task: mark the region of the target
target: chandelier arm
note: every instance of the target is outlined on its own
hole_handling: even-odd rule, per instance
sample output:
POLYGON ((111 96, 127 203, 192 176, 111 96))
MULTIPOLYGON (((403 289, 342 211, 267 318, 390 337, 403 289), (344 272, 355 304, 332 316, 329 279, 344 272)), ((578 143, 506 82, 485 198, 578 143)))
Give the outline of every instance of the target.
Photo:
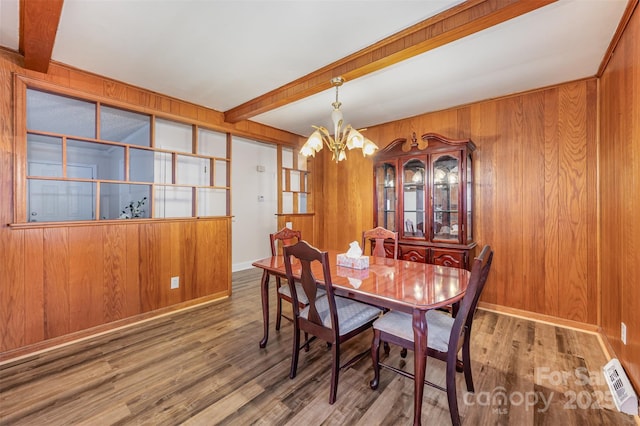
POLYGON ((340 141, 340 145, 343 147, 347 147, 347 139, 352 128, 353 127, 349 124, 341 130, 340 137, 339 136, 340 141))
POLYGON ((313 127, 321 133, 321 137, 326 146, 332 151, 333 151, 333 147, 331 143, 333 140, 331 136, 326 128, 321 126, 311 126, 313 127))

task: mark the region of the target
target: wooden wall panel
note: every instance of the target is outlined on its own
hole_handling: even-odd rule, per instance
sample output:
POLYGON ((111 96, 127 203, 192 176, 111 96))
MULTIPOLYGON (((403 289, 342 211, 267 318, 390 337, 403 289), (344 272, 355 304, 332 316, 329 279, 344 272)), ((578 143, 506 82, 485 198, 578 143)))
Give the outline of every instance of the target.
POLYGON ((301 231, 302 238, 311 244, 315 246, 315 228, 316 214, 284 214, 278 215, 277 222, 277 230, 281 229, 286 226, 287 222, 291 222, 292 229, 301 231))
POLYGON ((24 337, 27 313, 27 296, 24 286, 25 280, 24 271, 25 267, 24 258, 24 234, 20 233, 9 236, 5 235, 0 236, 0 250, 2 261, 0 261, 0 272, 2 279, 0 286, 0 316, 1 332, 0 336, 2 340, 14 345, 23 345, 25 341, 24 337))
MULTIPOLYGON (((497 162, 498 138, 496 128, 497 102, 475 104, 469 108, 470 134, 474 134, 474 142, 483 148, 474 152, 472 156, 474 163, 474 182, 473 189, 474 193, 473 218, 473 232, 474 240, 486 244, 491 244, 495 251, 495 243, 499 234, 498 227, 498 215, 489 214, 496 203, 497 197, 497 191, 494 183, 497 181, 497 162), (482 164, 482 173, 479 171, 482 164)), ((498 300, 498 284, 484 286, 484 297, 488 300, 498 300)), ((492 281, 496 284, 496 280, 492 275, 492 281)))
POLYGON ((144 255, 141 251, 139 242, 140 240, 140 227, 137 225, 124 225, 125 230, 124 232, 126 251, 118 255, 125 255, 126 268, 125 277, 125 288, 123 292, 125 296, 125 307, 124 314, 121 318, 128 318, 141 312, 141 304, 140 277, 140 264, 139 257, 141 253, 144 255))
POLYGON ((74 227, 68 228, 68 256, 65 260, 68 266, 70 332, 78 331, 102 324, 105 316, 104 309, 104 278, 102 264, 104 260, 103 252, 102 227, 88 226, 84 227, 74 227))
MULTIPOLYGON (((44 322, 46 339, 70 333, 71 329, 70 307, 69 262, 68 228, 45 228, 43 238, 44 250, 43 254, 44 262, 43 274, 44 280, 44 322)), ((24 260, 29 268, 29 259, 24 260)), ((94 259, 87 259, 88 262, 94 259)))
MULTIPOLYGON (((221 221, 213 222, 210 228, 213 232, 215 244, 209 247, 209 251, 208 255, 211 259, 214 266, 214 272, 216 277, 222 277, 218 280, 207 280, 212 285, 208 294, 231 294, 231 255, 231 224, 230 220, 221 221)), ((202 245, 198 244, 199 249, 202 245)))
POLYGON ((496 162, 497 166, 495 183, 497 197, 496 204, 485 214, 490 212, 505 220, 500 220, 497 225, 498 239, 491 244, 494 248, 496 262, 492 265, 493 282, 498 285, 496 304, 524 309, 523 296, 526 291, 525 284, 522 278, 523 248, 523 198, 527 196, 525 187, 522 167, 524 159, 525 145, 524 138, 521 132, 523 116, 522 105, 522 97, 515 97, 499 101, 497 107, 497 127, 500 131, 500 141, 496 151, 496 162))
POLYGON ((640 262, 640 182, 640 11, 636 7, 602 75, 600 82, 600 195, 601 236, 600 255, 601 298, 601 323, 605 334, 635 386, 636 390, 640 389, 640 302, 640 275, 637 268, 640 262), (621 321, 627 325, 627 345, 621 342, 621 321))
POLYGON ((103 297, 102 305, 103 309, 103 322, 109 322, 121 319, 127 316, 127 294, 126 290, 127 278, 127 249, 130 242, 127 238, 127 225, 116 225, 102 228, 104 253, 102 257, 103 297))
POLYGON ((559 251, 562 255, 560 280, 563 284, 563 301, 560 305, 560 317, 581 321, 586 321, 587 303, 587 270, 586 257, 588 250, 586 237, 588 229, 585 215, 587 211, 586 198, 586 147, 585 140, 586 118, 586 86, 575 84, 560 87, 560 104, 559 127, 561 146, 559 162, 560 211, 559 224, 560 246, 559 251))
POLYGON ((208 220, 204 222, 195 222, 197 239, 195 245, 196 259, 195 268, 197 294, 193 297, 202 297, 206 295, 225 295, 231 293, 231 222, 227 218, 217 220, 208 220))
POLYGON ((350 241, 361 241, 362 231, 373 227, 373 163, 370 158, 366 158, 355 152, 351 153, 346 160, 337 164, 331 160, 330 153, 326 149, 321 152, 324 161, 323 176, 324 191, 316 196, 316 212, 319 212, 319 228, 320 239, 317 246, 327 249, 348 250, 350 241), (328 158, 324 157, 329 154, 328 158))
POLYGON ((591 324, 599 324, 600 317, 599 300, 600 295, 599 266, 599 250, 600 238, 599 215, 598 166, 599 161, 598 138, 598 109, 589 107, 598 103, 598 81, 592 81, 587 84, 586 91, 587 105, 586 114, 586 127, 585 131, 587 143, 586 150, 586 184, 585 193, 587 210, 586 215, 586 235, 587 251, 586 256, 587 280, 589 284, 586 289, 587 305, 587 322, 591 324), (595 210, 592 206, 596 206, 595 210))
POLYGON ((156 242, 156 246, 152 249, 158 253, 158 265, 153 265, 157 275, 153 281, 149 283, 149 289, 159 297, 156 300, 157 305, 151 310, 155 310, 165 306, 173 305, 173 293, 179 293, 180 289, 171 289, 172 266, 172 250, 179 249, 180 244, 172 230, 175 224, 170 222, 161 222, 153 225, 158 231, 156 242))
POLYGON ((544 178, 545 199, 544 206, 544 236, 545 242, 544 249, 544 285, 539 287, 544 293, 544 304, 547 315, 559 316, 559 308, 561 299, 560 272, 561 266, 560 261, 558 223, 556 219, 559 215, 559 207, 558 198, 559 184, 558 180, 560 139, 558 129, 558 96, 559 88, 554 88, 545 91, 545 110, 543 119, 545 132, 544 153, 545 157, 544 178))
MULTIPOLYGON (((178 265, 172 267, 172 270, 178 269, 181 281, 181 294, 182 300, 190 300, 195 298, 194 290, 196 265, 195 263, 196 257, 196 246, 197 240, 196 227, 194 222, 190 221, 188 222, 183 222, 181 231, 182 233, 181 241, 182 245, 181 250, 177 252, 178 265)), ((176 264, 172 259, 172 265, 176 264)))
POLYGON ((526 151, 522 164, 522 187, 524 192, 522 202, 522 236, 523 252, 522 275, 523 295, 522 308, 533 306, 539 308, 544 306, 545 298, 544 287, 540 285, 545 280, 545 190, 544 185, 527 185, 528 176, 539 176, 536 180, 540 183, 544 182, 541 172, 545 166, 545 148, 544 137, 545 131, 544 118, 545 96, 544 92, 537 92, 523 98, 523 126, 520 133, 524 136, 522 142, 523 147, 526 151))
POLYGON ((24 278, 23 285, 25 297, 24 302, 24 314, 23 319, 24 323, 23 340, 19 346, 31 344, 41 341, 45 339, 44 321, 45 315, 44 308, 45 304, 44 291, 44 277, 42 273, 44 264, 43 229, 31 229, 18 232, 24 236, 24 250, 23 259, 29 259, 29 262, 22 262, 24 273, 24 278))
MULTIPOLYGON (((596 248, 597 211, 595 178, 597 171, 597 151, 594 119, 597 111, 595 92, 597 83, 594 78, 406 119, 369 128, 366 135, 382 148, 397 138, 410 138, 413 132, 418 136, 428 132, 436 132, 450 137, 471 138, 478 147, 474 155, 474 234, 478 245, 491 244, 495 250, 492 274, 483 296, 484 302, 594 324, 597 320, 597 297, 597 275, 592 262, 596 248)), ((320 223, 320 245, 329 248, 345 248, 354 235, 373 224, 373 160, 356 160, 353 155, 339 165, 329 164, 328 152, 322 151, 313 166, 320 169, 322 195, 317 195, 320 223), (357 179, 352 178, 354 173, 361 173, 357 179)))
POLYGON ((193 297, 195 298, 205 296, 209 289, 209 281, 206 277, 213 276, 215 271, 213 253, 207 251, 216 245, 215 234, 207 232, 207 228, 204 223, 196 223, 196 230, 197 239, 196 248, 196 257, 199 259, 203 259, 203 261, 195 263, 195 279, 193 289, 193 297))

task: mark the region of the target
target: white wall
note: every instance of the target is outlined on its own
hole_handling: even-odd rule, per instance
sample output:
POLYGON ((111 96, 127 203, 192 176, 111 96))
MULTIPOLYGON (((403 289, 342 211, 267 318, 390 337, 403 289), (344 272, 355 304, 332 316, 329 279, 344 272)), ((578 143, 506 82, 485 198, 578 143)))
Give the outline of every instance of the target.
POLYGON ((232 223, 232 271, 236 271, 250 268, 253 261, 270 256, 269 235, 277 230, 277 176, 276 172, 277 162, 277 149, 275 145, 265 144, 233 136, 232 145, 232 213, 234 217, 232 223), (257 170, 258 165, 264 167, 263 173, 257 170), (260 196, 264 197, 264 201, 259 201, 260 196))

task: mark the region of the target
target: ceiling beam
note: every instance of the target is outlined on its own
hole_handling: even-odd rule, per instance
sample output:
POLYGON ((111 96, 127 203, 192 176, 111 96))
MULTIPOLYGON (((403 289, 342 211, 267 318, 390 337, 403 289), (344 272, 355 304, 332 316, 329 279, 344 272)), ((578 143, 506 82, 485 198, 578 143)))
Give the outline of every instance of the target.
POLYGON ((20 0, 20 32, 19 49, 24 57, 24 68, 46 73, 48 70, 64 0, 20 0))
POLYGON ((225 112, 225 121, 232 123, 248 119, 260 114, 299 100, 331 88, 330 78, 341 76, 349 81, 397 63, 506 21, 552 3, 558 0, 469 0, 384 39, 372 45, 265 94, 244 103, 225 112))

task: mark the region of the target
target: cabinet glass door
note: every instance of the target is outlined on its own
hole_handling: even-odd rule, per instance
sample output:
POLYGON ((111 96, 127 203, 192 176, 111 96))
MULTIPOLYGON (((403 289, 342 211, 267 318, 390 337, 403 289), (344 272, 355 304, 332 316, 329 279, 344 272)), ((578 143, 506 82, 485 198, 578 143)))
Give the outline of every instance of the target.
POLYGON ((458 159, 450 155, 443 155, 434 159, 432 166, 433 185, 432 189, 433 205, 433 240, 448 241, 458 242, 461 230, 459 226, 459 213, 460 163, 458 159))
POLYGON ((380 226, 392 231, 397 231, 395 222, 396 206, 396 166, 392 163, 384 163, 377 166, 375 175, 376 179, 377 215, 377 222, 376 226, 380 226))
POLYGON ((404 237, 415 237, 424 238, 425 210, 425 165, 421 160, 413 159, 404 164, 403 171, 403 231, 402 233, 404 237))

